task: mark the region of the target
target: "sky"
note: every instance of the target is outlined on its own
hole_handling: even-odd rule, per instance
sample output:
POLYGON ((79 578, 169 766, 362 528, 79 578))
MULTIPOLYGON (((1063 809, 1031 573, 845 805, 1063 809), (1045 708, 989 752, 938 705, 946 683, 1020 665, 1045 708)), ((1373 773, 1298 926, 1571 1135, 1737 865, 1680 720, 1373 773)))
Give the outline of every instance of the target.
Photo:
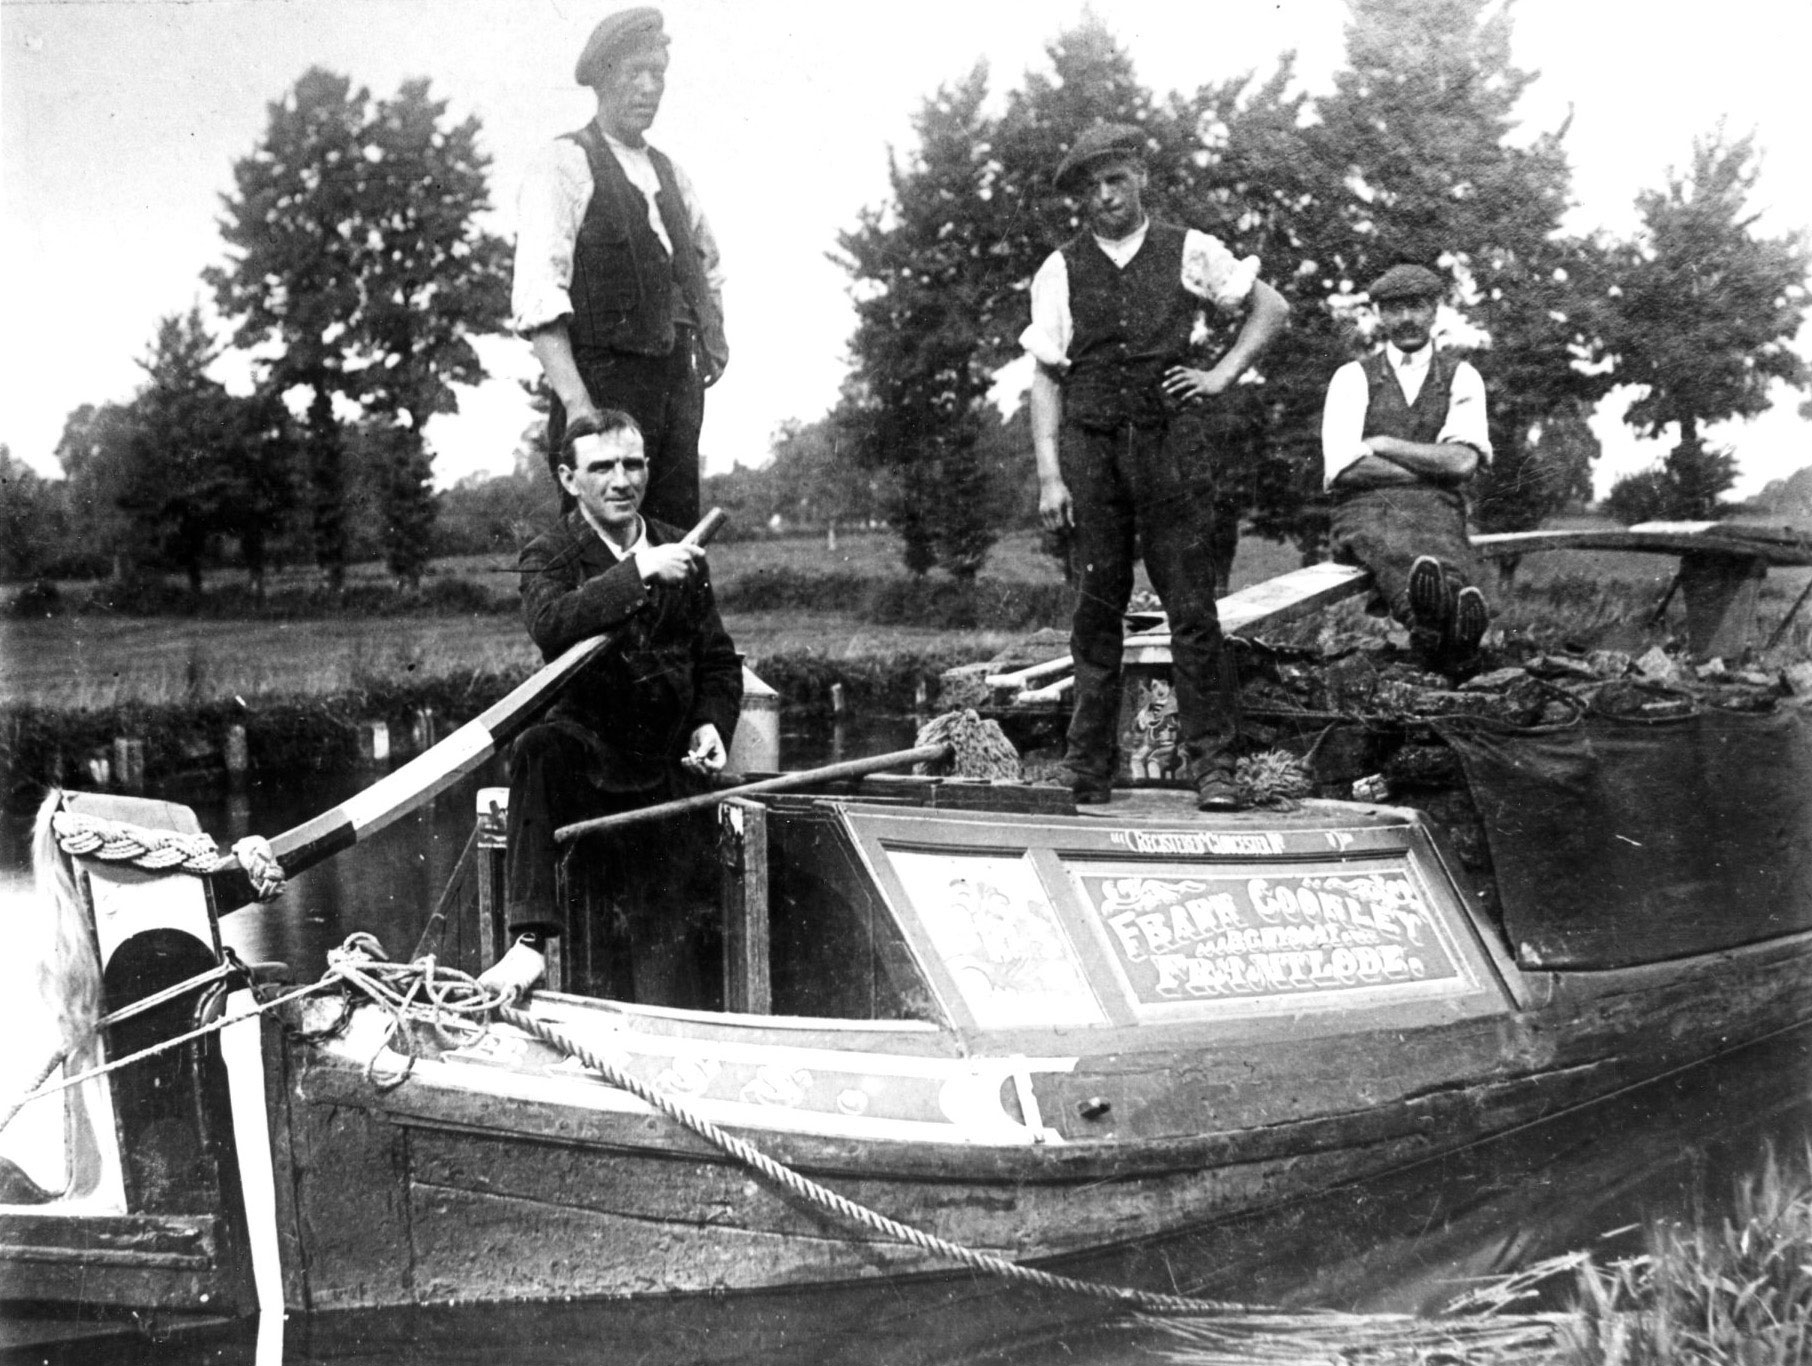
MULTIPOLYGON (((535 148, 591 117, 592 96, 572 82, 572 63, 594 23, 618 5, 565 0, 0 0, 0 196, 6 269, 0 283, 0 441, 47 475, 66 414, 80 404, 129 399, 158 318, 212 302, 199 274, 225 258, 217 224, 233 161, 256 147, 274 101, 312 64, 347 74, 379 96, 424 75, 455 118, 478 115, 492 163, 492 230, 512 237, 517 186, 535 148)), ((675 0, 663 6, 673 47, 666 99, 650 137, 689 172, 724 250, 731 368, 709 397, 703 447, 711 470, 762 461, 781 422, 819 418, 837 400, 853 321, 846 274, 830 259, 838 233, 887 196, 888 150, 910 148, 912 117, 926 97, 985 59, 997 97, 1046 64, 1045 45, 1083 16, 1080 0, 922 0, 907 7, 828 0, 675 0)), ((1573 230, 1632 231, 1634 196, 1689 160, 1692 140, 1724 120, 1733 134, 1755 130, 1765 154, 1759 230, 1775 233, 1812 226, 1812 120, 1805 118, 1805 54, 1812 50, 1812 0, 1725 0, 1717 6, 1663 7, 1646 0, 1518 0, 1515 60, 1542 73, 1521 106, 1531 134, 1573 116, 1567 143, 1574 170, 1573 230)), ((1304 87, 1324 91, 1341 60, 1346 9, 1340 0, 1226 0, 1216 5, 1093 0, 1092 11, 1129 51, 1141 81, 1160 94, 1271 66, 1293 48, 1304 87)), ((502 336, 479 343, 493 381, 462 394, 461 411, 428 424, 438 484, 506 469, 530 414, 517 381, 535 371, 525 342, 502 336)), ((1711 431, 1738 452, 1741 495, 1812 462, 1811 429, 1788 394, 1764 418, 1711 431)), ((1594 423, 1605 445, 1598 486, 1658 460, 1667 443, 1637 442, 1618 421, 1628 395, 1613 394, 1594 423)), ((250 375, 223 363, 220 378, 243 389, 250 375)))

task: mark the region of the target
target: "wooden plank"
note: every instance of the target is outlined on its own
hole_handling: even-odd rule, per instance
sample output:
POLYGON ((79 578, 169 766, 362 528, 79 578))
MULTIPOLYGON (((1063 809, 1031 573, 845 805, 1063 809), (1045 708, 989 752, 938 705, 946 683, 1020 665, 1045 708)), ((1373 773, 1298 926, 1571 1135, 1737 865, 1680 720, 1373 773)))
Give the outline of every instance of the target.
POLYGON ((1484 534, 1470 538, 1475 551, 1489 559, 1562 549, 1584 549, 1677 554, 1707 554, 1759 559, 1777 566, 1812 566, 1812 537, 1786 530, 1734 526, 1724 523, 1646 523, 1627 528, 1590 528, 1484 534))
POLYGON ((1260 626, 1279 624, 1371 590, 1370 572, 1352 565, 1322 563, 1304 567, 1238 591, 1219 600, 1217 607, 1223 633, 1231 635, 1248 635, 1260 626))
MULTIPOLYGON (((1216 601, 1222 631, 1228 635, 1252 636, 1260 627, 1282 624, 1370 590, 1372 581, 1369 571, 1350 565, 1320 562, 1244 588, 1216 601)), ((1169 663, 1171 636, 1162 617, 1155 629, 1127 634, 1123 647, 1124 664, 1169 663)), ((1015 706, 1031 706, 1059 701, 1073 688, 1073 676, 1061 678, 1040 688, 1023 690, 1011 700, 1015 706)), ((1020 673, 1044 678, 1074 664, 1067 655, 1020 673)))
POLYGON ((768 809, 761 802, 733 797, 725 802, 719 816, 727 853, 723 875, 725 1007, 729 1012, 771 1014, 768 809))

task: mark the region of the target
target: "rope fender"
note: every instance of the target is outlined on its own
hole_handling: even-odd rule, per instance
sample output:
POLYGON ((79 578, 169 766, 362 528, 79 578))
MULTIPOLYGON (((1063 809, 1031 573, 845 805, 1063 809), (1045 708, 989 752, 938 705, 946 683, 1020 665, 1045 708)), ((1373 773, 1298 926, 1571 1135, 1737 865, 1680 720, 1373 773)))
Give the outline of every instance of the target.
POLYGON ((198 876, 209 876, 236 859, 245 872, 261 901, 275 898, 284 888, 285 874, 268 840, 260 836, 246 836, 234 844, 230 856, 221 856, 213 838, 204 833, 192 834, 154 829, 62 809, 52 815, 52 826, 64 854, 125 864, 152 872, 179 871, 198 876))

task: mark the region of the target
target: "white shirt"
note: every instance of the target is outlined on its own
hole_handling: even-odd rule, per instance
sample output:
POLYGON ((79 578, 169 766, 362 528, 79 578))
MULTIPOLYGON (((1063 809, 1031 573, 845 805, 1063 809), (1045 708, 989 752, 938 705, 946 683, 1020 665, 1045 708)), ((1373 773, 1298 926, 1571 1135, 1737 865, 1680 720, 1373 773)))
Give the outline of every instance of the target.
MULTIPOLYGON (((1362 436, 1370 398, 1368 379, 1360 362, 1343 364, 1330 382, 1325 401, 1321 432, 1324 463, 1324 487, 1331 487, 1336 476, 1363 457, 1374 452, 1362 436)), ((1460 361, 1453 368, 1448 413, 1434 444, 1456 443, 1474 448, 1485 462, 1491 458, 1484 385, 1477 371, 1468 362, 1460 361)), ((1409 405, 1414 404, 1430 371, 1435 348, 1432 342, 1407 353, 1386 342, 1384 353, 1409 405)))
MULTIPOLYGON (((1261 264, 1256 256, 1238 258, 1217 238, 1190 228, 1185 235, 1181 275, 1182 286, 1191 294, 1222 309, 1235 309, 1249 297, 1261 264)), ((1020 335, 1020 345, 1040 363, 1061 371, 1068 368, 1067 352, 1073 335, 1067 265, 1061 250, 1051 254, 1035 274, 1031 287, 1032 324, 1020 335)), ((1115 266, 1123 270, 1145 243, 1150 224, 1149 217, 1132 234, 1118 240, 1094 239, 1115 266)))
POLYGON ((619 563, 628 559, 641 549, 649 545, 646 534, 646 520, 637 515, 637 528, 635 537, 627 548, 619 549, 617 546, 592 517, 581 503, 580 510, 587 523, 619 563))
MULTIPOLYGON (((561 138, 549 145, 531 166, 519 192, 517 235, 512 292, 512 328, 523 335, 573 314, 570 291, 576 239, 594 190, 585 150, 572 138, 561 138)), ((675 163, 674 176, 706 285, 721 317, 724 278, 718 246, 687 175, 675 163)), ((656 202, 659 179, 646 148, 632 148, 605 134, 607 146, 646 201, 651 228, 671 255, 672 247, 656 202)))

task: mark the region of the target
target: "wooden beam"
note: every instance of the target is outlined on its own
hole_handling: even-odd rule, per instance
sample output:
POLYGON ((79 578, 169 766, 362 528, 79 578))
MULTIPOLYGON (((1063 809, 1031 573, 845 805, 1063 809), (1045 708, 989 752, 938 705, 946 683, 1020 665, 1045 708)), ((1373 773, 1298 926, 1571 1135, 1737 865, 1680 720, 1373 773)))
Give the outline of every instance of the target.
POLYGON ((770 960, 768 809, 759 802, 741 798, 729 798, 720 810, 720 828, 724 851, 722 897, 725 1010, 738 1013, 767 1014, 772 1012, 770 960))
MULTIPOLYGON (((1321 562, 1247 587, 1217 600, 1217 611, 1224 634, 1250 636, 1260 627, 1292 620, 1370 590, 1373 581, 1369 571, 1353 566, 1321 562)), ((1008 675, 987 679, 991 687, 1017 678, 1023 690, 1011 699, 1012 706, 1038 706, 1061 700, 1073 688, 1073 675, 1066 675, 1037 689, 1023 689, 1024 682, 1045 678, 1072 668, 1074 662, 1067 656, 1008 675)), ((1162 617, 1155 628, 1126 635, 1122 661, 1128 664, 1169 663, 1172 638, 1162 617)))
POLYGON ((1497 558, 1562 549, 1588 549, 1656 553, 1724 555, 1746 560, 1758 558, 1767 564, 1782 566, 1812 566, 1812 537, 1790 530, 1716 523, 1653 522, 1625 528, 1586 528, 1487 534, 1471 537, 1472 546, 1482 557, 1497 558))

